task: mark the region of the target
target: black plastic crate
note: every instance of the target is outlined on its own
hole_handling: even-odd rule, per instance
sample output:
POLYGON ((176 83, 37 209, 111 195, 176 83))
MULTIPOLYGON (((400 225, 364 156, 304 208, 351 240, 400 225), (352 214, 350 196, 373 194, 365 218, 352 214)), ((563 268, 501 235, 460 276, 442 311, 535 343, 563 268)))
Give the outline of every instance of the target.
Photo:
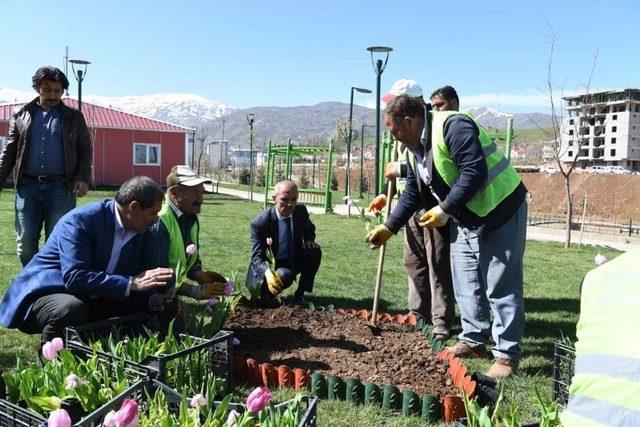
POLYGON ((39 414, 2 399, 0 399, 0 426, 3 427, 41 426, 46 425, 46 419, 39 414))
MULTIPOLYGON (((186 374, 185 366, 191 366, 195 370, 193 377, 198 378, 197 385, 203 384, 214 376, 225 379, 228 391, 233 390, 233 371, 232 367, 233 351, 233 333, 226 331, 220 331, 211 339, 188 336, 195 343, 193 347, 171 354, 147 357, 142 362, 126 361, 126 369, 151 379, 156 379, 175 389, 176 379, 183 384, 186 374)), ((67 346, 70 350, 88 355, 94 352, 90 347, 91 339, 107 338, 115 329, 122 337, 126 336, 147 335, 144 327, 146 316, 139 314, 129 316, 119 317, 74 327, 67 327, 65 333, 67 346)), ((112 360, 116 357, 104 352, 97 352, 100 358, 112 360)), ((185 339, 188 335, 180 334, 179 338, 185 339)))
POLYGON ((575 348, 572 347, 562 342, 555 342, 554 347, 553 370, 553 384, 552 397, 554 401, 563 406, 566 406, 569 398, 569 387, 575 371, 575 348))
MULTIPOLYGON (((139 399, 143 396, 141 392, 148 380, 139 381, 132 385, 123 392, 110 401, 94 411, 86 415, 79 421, 72 425, 76 427, 97 427, 102 426, 103 420, 107 413, 113 409, 119 409, 123 401, 130 397, 139 399)), ((41 415, 29 409, 24 408, 4 400, 0 400, 0 427, 29 426, 47 426, 47 419, 41 415)))
MULTIPOLYGON (((303 395, 301 401, 305 408, 304 412, 298 425, 298 427, 316 427, 317 411, 317 405, 318 399, 316 396, 308 395, 303 395)), ((153 387, 162 389, 166 394, 168 403, 170 408, 177 408, 179 405, 182 397, 179 393, 163 384, 156 381, 153 382, 153 387)), ((234 410, 241 414, 246 410, 246 406, 240 403, 231 402, 228 406, 229 410, 234 410)), ((288 405, 294 401, 290 400, 274 405, 277 411, 283 412, 287 409, 288 405)), ((214 408, 218 406, 222 401, 214 401, 214 408)))

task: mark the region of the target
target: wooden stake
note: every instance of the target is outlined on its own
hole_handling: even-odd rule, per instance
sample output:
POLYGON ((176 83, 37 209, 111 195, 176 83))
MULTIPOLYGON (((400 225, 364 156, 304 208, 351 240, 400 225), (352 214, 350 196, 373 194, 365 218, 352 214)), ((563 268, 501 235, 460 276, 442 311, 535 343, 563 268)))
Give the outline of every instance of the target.
MULTIPOLYGON (((386 243, 383 243, 380 247, 375 286, 373 305, 372 310, 371 325, 375 327, 377 322, 377 316, 379 300, 381 289, 384 260, 386 249, 386 243)), ((388 180, 387 199, 384 214, 384 220, 388 218, 392 201, 392 197, 395 191, 395 179, 388 180)), ((391 161, 394 162, 397 160, 397 142, 395 139, 392 146, 391 161)))

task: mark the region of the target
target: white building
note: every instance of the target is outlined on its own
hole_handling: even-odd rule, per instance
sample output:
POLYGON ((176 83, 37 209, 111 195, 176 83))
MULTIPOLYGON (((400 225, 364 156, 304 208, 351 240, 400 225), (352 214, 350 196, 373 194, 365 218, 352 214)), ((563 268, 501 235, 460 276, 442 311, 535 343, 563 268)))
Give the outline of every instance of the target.
POLYGON ((568 97, 563 98, 568 116, 563 119, 561 127, 561 144, 560 157, 563 162, 571 162, 577 157, 576 167, 586 168, 596 166, 620 166, 629 170, 640 171, 640 89, 622 89, 568 97))

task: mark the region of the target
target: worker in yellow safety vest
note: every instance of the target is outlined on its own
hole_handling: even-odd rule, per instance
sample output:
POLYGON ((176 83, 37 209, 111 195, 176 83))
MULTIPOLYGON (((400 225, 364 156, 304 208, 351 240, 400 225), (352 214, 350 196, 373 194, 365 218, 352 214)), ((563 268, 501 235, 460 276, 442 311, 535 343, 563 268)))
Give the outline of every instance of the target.
POLYGON ((640 426, 640 341, 634 338, 640 319, 640 249, 635 249, 616 258, 587 273, 582 285, 580 304, 580 316, 577 328, 575 371, 569 390, 569 402, 561 417, 562 424, 569 427, 612 426, 640 426))

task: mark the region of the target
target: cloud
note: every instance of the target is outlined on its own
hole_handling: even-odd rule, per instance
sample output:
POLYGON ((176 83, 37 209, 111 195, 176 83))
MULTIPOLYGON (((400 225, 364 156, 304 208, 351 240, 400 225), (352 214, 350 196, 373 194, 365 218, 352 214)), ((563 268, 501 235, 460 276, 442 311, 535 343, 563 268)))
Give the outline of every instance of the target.
POLYGON ((549 108, 549 99, 547 95, 541 92, 532 92, 523 93, 488 93, 464 96, 460 96, 461 104, 468 107, 475 106, 510 107, 521 108, 549 108))

